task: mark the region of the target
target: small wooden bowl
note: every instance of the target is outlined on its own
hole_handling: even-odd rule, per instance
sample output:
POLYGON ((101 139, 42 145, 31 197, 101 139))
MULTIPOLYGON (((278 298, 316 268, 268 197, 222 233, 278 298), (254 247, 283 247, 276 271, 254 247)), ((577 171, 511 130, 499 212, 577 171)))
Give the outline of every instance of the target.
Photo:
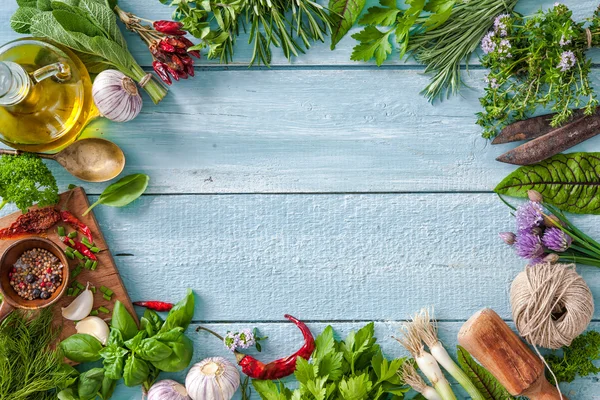
POLYGON ((18 240, 7 248, 0 258, 0 293, 4 298, 0 310, 0 322, 16 308, 33 310, 47 307, 57 302, 64 293, 68 286, 69 276, 69 266, 68 259, 61 248, 53 242, 49 240, 37 237, 18 240), (48 251, 58 258, 63 266, 63 270, 62 281, 50 298, 44 299, 27 300, 20 297, 10 284, 9 273, 16 262, 23 253, 34 248, 40 248, 48 251))

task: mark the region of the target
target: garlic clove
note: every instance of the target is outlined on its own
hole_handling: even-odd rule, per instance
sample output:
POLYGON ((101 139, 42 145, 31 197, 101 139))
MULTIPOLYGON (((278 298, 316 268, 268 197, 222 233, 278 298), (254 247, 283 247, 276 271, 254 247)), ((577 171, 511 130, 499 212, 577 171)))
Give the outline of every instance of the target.
POLYGON ((66 307, 62 309, 62 316, 66 319, 74 321, 78 321, 83 319, 87 317, 92 310, 93 306, 93 293, 89 289, 89 282, 85 290, 66 307))
POLYGON ((135 82, 129 77, 117 70, 105 70, 95 78, 92 89, 92 96, 95 104, 102 116, 116 122, 126 122, 132 120, 138 115, 142 108, 142 98, 140 95, 135 82))
POLYGON ((104 347, 107 343, 109 335, 109 328, 106 322, 100 318, 95 316, 89 316, 78 322, 75 326, 77 333, 90 335, 98 339, 104 347))

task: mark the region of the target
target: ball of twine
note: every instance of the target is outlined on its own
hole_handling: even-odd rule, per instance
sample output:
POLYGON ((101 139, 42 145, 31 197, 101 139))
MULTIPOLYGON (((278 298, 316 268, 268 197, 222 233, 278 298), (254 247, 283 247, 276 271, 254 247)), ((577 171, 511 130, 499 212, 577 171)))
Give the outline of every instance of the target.
POLYGON ((511 286, 510 299, 514 321, 521 336, 533 345, 553 349, 557 349, 568 345, 587 328, 594 314, 594 303, 592 293, 584 280, 575 270, 575 264, 540 264, 527 268, 516 277, 511 286))

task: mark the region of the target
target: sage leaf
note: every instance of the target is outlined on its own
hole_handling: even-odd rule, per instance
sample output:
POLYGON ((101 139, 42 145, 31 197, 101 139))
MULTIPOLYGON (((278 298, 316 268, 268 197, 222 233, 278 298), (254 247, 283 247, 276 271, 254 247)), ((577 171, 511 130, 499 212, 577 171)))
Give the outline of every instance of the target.
POLYGON ((13 30, 18 33, 25 34, 29 34, 32 32, 30 30, 33 18, 41 12, 37 8, 31 7, 20 7, 12 16, 10 21, 10 25, 13 30))
POLYGON ((495 189, 495 193, 516 197, 527 197, 527 191, 531 189, 538 191, 543 195, 545 202, 553 205, 562 210, 575 213, 600 214, 600 153, 580 153, 561 154, 554 156, 540 163, 529 166, 520 167, 499 183, 495 189))
POLYGON ((108 36, 113 41, 123 49, 127 49, 127 44, 117 24, 116 15, 107 7, 93 0, 80 0, 79 4, 79 8, 85 10, 88 14, 91 20, 95 22, 97 26, 101 27, 108 36))
POLYGON ((84 216, 96 206, 101 204, 113 207, 122 207, 130 203, 141 196, 146 189, 149 181, 149 176, 142 174, 135 174, 124 177, 115 183, 108 186, 102 193, 99 199, 86 210, 83 214, 84 216))
POLYGON ((37 5, 37 0, 17 0, 16 2, 19 7, 36 7, 37 5))
POLYGON ((336 45, 346 34, 355 23, 363 9, 366 3, 366 0, 330 0, 328 7, 332 19, 331 36, 331 50, 334 50, 336 45))
POLYGON ((71 34, 62 27, 60 23, 56 20, 51 12, 42 12, 33 17, 30 30, 32 36, 49 38, 56 42, 77 51, 85 53, 89 53, 89 51, 86 47, 81 45, 71 34))
POLYGON ((52 10, 51 1, 52 0, 37 0, 37 9, 41 11, 50 11, 52 10))
POLYGON ((514 399, 507 391, 486 369, 479 365, 465 349, 460 346, 457 346, 457 353, 458 361, 461 367, 471 380, 476 387, 486 400, 503 400, 514 399))

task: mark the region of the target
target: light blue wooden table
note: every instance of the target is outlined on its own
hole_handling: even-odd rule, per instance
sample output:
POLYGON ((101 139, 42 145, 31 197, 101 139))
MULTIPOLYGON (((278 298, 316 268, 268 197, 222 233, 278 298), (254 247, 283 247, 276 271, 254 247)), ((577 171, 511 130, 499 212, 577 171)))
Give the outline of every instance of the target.
MULTIPOLYGON (((265 361, 295 351, 303 339, 296 328, 282 318, 286 312, 307 321, 316 335, 330 322, 341 335, 370 321, 376 321, 377 334, 388 356, 405 354, 391 337, 401 321, 424 306, 435 306, 443 338, 449 347, 456 345, 456 333, 467 318, 482 307, 493 307, 504 319, 511 320, 508 293, 510 282, 525 265, 498 239, 497 232, 514 228, 508 210, 490 190, 514 168, 493 160, 511 146, 493 147, 481 137, 475 119, 485 71, 474 66, 462 95, 432 107, 419 93, 428 81, 421 66, 392 59, 383 68, 348 60, 354 40, 347 36, 333 53, 327 44, 317 44, 307 54, 289 63, 277 52, 272 68, 246 68, 250 53, 241 39, 236 62, 226 66, 202 60, 193 79, 175 84, 163 103, 154 107, 147 97, 142 113, 135 121, 120 125, 102 121, 93 122, 85 134, 111 139, 124 149, 128 162, 125 173, 144 172, 152 176, 147 194, 124 210, 97 206, 95 212, 132 299, 178 301, 189 287, 197 293, 195 322, 219 331, 257 326, 269 338, 261 356, 265 361)), ((121 0, 122 8, 151 19, 168 18, 172 10, 155 0, 121 0)), ((599 379, 589 377, 561 387, 572 400, 600 399, 599 379)), ((195 345, 194 362, 209 356, 228 356, 221 344, 190 329, 195 345)), ((0 36, 4 42, 18 37, 7 24, 16 6, 14 0, 0 2, 0 36)), ((73 182, 84 186, 93 202, 105 186, 78 182, 53 164, 61 189, 73 182)), ((568 0, 577 20, 590 16, 598 2, 589 0, 568 0)), ((600 216, 580 216, 572 218, 595 238, 600 237, 600 216)), ((579 268, 596 296, 600 299, 600 272, 590 267, 579 268)), ((146 67, 152 61, 137 37, 127 35, 133 54, 146 67)), ((517 10, 526 13, 551 5, 553 0, 521 0, 517 10)), ((140 391, 120 385, 114 399, 141 399, 140 391)), ((600 137, 574 148, 581 151, 600 151, 600 137)), ((600 312, 596 312, 592 327, 600 330, 600 312)))

